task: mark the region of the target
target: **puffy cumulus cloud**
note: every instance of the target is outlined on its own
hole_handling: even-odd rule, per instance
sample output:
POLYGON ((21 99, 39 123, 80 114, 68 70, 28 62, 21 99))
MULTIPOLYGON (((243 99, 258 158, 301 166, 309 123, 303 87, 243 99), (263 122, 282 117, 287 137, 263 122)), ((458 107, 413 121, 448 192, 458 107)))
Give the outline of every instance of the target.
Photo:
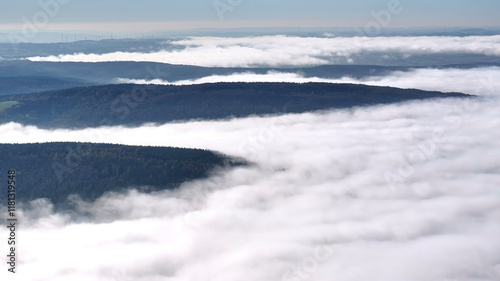
POLYGON ((284 66, 305 66, 352 62, 351 56, 365 52, 400 53, 404 55, 421 54, 476 54, 492 56, 500 56, 500 36, 441 37, 430 37, 426 36, 414 37, 340 37, 330 38, 308 37, 278 36, 262 36, 258 37, 229 38, 219 37, 192 37, 167 43, 182 47, 184 49, 148 53, 126 52, 118 52, 103 54, 62 54, 57 56, 39 57, 29 57, 28 60, 37 61, 78 62, 133 61, 144 61, 212 67, 244 67, 267 66, 275 67, 284 66))
POLYGON ((358 79, 349 77, 345 77, 338 79, 333 79, 314 77, 306 77, 299 73, 281 72, 271 71, 266 74, 258 74, 250 72, 235 73, 230 75, 214 75, 191 80, 169 81, 158 79, 149 80, 120 78, 116 79, 116 83, 152 84, 175 85, 184 85, 223 82, 290 82, 299 83, 316 82, 339 83, 349 83, 364 84, 378 86, 389 86, 403 88, 413 88, 427 90, 435 90, 447 92, 462 92, 477 95, 488 95, 493 93, 500 92, 500 80, 493 77, 500 77, 500 67, 483 67, 479 68, 464 69, 444 68, 440 69, 432 68, 426 68, 414 69, 410 71, 399 71, 383 76, 375 76, 358 79))
MULTIPOLYGON (((500 102, 497 96, 473 99, 447 99, 301 114, 144 126, 137 128, 105 127, 75 131, 57 130, 47 131, 12 123, 0 126, 0 142, 22 142, 66 140, 148 145, 162 145, 205 148, 245 157, 256 165, 216 173, 209 179, 184 184, 179 190, 145 194, 133 190, 120 194, 108 194, 93 203, 75 201, 79 207, 74 214, 54 211, 49 202, 38 200, 23 208, 19 218, 22 226, 19 230, 19 272, 15 277, 1 273, 8 280, 171 280, 334 280, 357 281, 364 280, 387 281, 412 280, 500 280, 500 198, 497 193, 500 182, 500 102)), ((7 237, 2 229, 2 242, 7 237)))

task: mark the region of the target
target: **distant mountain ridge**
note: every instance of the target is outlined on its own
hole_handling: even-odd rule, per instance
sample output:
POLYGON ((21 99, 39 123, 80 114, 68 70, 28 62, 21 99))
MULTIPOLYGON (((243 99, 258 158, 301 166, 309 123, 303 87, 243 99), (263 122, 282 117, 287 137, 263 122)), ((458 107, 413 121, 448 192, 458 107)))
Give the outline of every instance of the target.
POLYGON ((298 113, 336 108, 340 109, 358 106, 367 106, 433 98, 457 97, 455 98, 472 97, 466 94, 372 86, 353 84, 309 83, 300 84, 292 83, 214 83, 182 86, 144 85, 124 84, 75 88, 41 93, 0 97, 0 108, 7 103, 0 112, 0 123, 17 122, 26 125, 33 125, 43 128, 81 128, 111 125, 139 126, 145 123, 163 123, 195 119, 212 120, 233 117, 244 117, 254 115, 298 113))
MULTIPOLYGON (((366 65, 328 65, 309 67, 277 68, 268 67, 258 68, 238 68, 204 67, 185 65, 178 65, 150 62, 108 62, 90 63, 68 62, 33 62, 24 60, 0 61, 0 95, 21 94, 55 90, 83 86, 115 84, 117 78, 153 80, 151 79, 160 79, 171 82, 183 80, 193 80, 214 75, 224 76, 239 73, 253 73, 262 75, 271 72, 295 73, 305 77, 315 77, 329 79, 339 79, 343 77, 350 77, 356 79, 375 76, 384 76, 396 71, 401 71, 405 72, 414 69, 423 68, 415 65, 400 66, 366 65)), ((435 60, 427 58, 417 58, 419 61, 429 63, 426 67, 439 68, 460 68, 464 69, 477 67, 500 66, 500 61, 487 63, 471 63, 447 65, 438 64, 433 66, 436 62, 449 60, 435 60)))

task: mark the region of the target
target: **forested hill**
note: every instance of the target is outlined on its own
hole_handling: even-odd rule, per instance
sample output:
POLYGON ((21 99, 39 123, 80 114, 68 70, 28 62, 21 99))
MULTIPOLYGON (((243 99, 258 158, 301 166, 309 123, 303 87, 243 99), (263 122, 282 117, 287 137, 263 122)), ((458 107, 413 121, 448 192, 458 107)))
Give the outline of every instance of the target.
MULTIPOLYGON (((65 203, 68 196, 74 193, 87 200, 92 200, 97 198, 107 191, 118 191, 131 186, 143 187, 148 186, 149 190, 159 190, 175 188, 184 182, 205 177, 216 167, 228 167, 246 164, 243 160, 235 159, 206 150, 165 147, 149 147, 103 144, 79 143, 39 143, 35 144, 0 144, 0 166, 2 171, 16 170, 16 199, 23 202, 39 198, 47 198, 57 205, 65 203)), ((6 204, 7 196, 5 193, 0 199, 1 204, 6 204)))
POLYGON ((392 103, 413 100, 444 97, 464 97, 468 95, 457 93, 449 93, 349 84, 315 83, 298 84, 294 83, 215 83, 209 84, 179 86, 141 85, 126 84, 75 88, 41 93, 0 97, 0 124, 12 121, 44 128, 79 128, 106 125, 119 125, 136 126, 150 122, 164 123, 177 120, 200 119, 214 119, 278 113, 300 113, 308 111, 392 103))

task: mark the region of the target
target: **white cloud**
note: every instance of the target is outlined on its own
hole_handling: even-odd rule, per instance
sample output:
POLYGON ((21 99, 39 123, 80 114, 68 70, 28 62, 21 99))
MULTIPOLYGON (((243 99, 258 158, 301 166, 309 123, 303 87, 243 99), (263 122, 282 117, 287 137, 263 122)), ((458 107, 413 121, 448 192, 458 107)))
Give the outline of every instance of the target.
MULTIPOLYGON (((19 238, 19 273, 13 277, 4 270, 0 274, 2 280, 118 280, 122 281, 151 280, 309 280, 313 281, 338 279, 346 281, 453 280, 500 280, 500 200, 497 193, 500 182, 500 89, 498 67, 469 69, 419 69, 357 80, 346 78, 324 82, 350 82, 433 90, 466 92, 485 96, 477 99, 447 99, 301 114, 144 126, 137 128, 107 127, 82 130, 44 130, 12 123, 0 126, 0 142, 79 141, 206 148, 244 157, 254 162, 255 166, 219 172, 209 179, 185 184, 180 190, 148 195, 133 191, 123 194, 108 194, 92 204, 80 203, 81 212, 90 215, 84 218, 54 211, 46 201, 38 200, 22 210, 19 238)), ((287 81, 291 82, 324 81, 318 78, 304 78, 300 74, 271 72, 263 75, 248 72, 224 76, 213 76, 191 81, 175 81, 180 84, 228 81, 287 81)), ((0 241, 5 241, 7 233, 1 230, 0 241)))
POLYGON ((488 56, 500 56, 500 36, 439 37, 422 36, 418 37, 339 37, 331 38, 276 36, 261 36, 259 37, 231 38, 217 37, 192 37, 167 43, 185 48, 180 50, 163 51, 148 53, 120 52, 101 54, 62 54, 57 56, 39 57, 29 57, 28 60, 37 61, 78 62, 133 61, 144 61, 212 67, 244 67, 267 66, 275 67, 284 66, 306 66, 352 62, 351 56, 364 52, 377 52, 400 53, 405 55, 420 54, 454 54, 458 53, 487 55, 488 56))
POLYGON ((480 67, 482 68, 460 69, 447 68, 443 69, 434 69, 430 68, 414 69, 406 72, 400 71, 394 72, 386 76, 378 76, 366 77, 362 79, 357 79, 349 77, 345 77, 338 79, 332 79, 313 77, 305 77, 301 74, 297 73, 271 71, 266 74, 258 74, 251 72, 236 73, 229 75, 214 75, 191 80, 169 81, 158 79, 149 80, 120 78, 116 79, 116 83, 121 83, 177 85, 184 85, 223 82, 292 82, 297 83, 316 82, 339 83, 352 83, 379 86, 389 86, 403 88, 413 88, 427 90, 434 90, 448 92, 462 92, 477 95, 489 95, 500 92, 500 81, 494 77, 500 77, 500 67, 480 67))
MULTIPOLYGON (((11 280, 97 280, 332 280, 332 276, 345 281, 373 280, 378 281, 417 280, 498 280, 500 276, 500 211, 498 188, 500 181, 500 129, 499 100, 495 96, 476 100, 449 100, 416 102, 346 110, 227 120, 144 126, 139 128, 106 127, 78 131, 56 130, 51 131, 11 124, 0 126, 0 142, 22 142, 67 140, 147 145, 164 145, 206 148, 246 157, 258 165, 222 172, 210 180, 187 183, 179 191, 148 195, 132 191, 126 194, 105 196, 93 204, 80 206, 91 217, 78 223, 65 213, 54 213, 44 201, 35 202, 33 210, 24 209, 19 232, 19 274, 11 280), (392 172, 396 181, 388 181, 387 176, 392 172), (94 140, 86 136, 100 136, 94 140)), ((5 241, 5 230, 0 240, 5 241)))

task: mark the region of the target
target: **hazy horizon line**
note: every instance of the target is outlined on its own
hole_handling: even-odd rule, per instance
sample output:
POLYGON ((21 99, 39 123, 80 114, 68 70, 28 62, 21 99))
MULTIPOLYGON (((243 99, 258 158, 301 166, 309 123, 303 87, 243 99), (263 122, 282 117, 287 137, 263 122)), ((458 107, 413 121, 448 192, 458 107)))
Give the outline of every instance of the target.
MULTIPOLYGON (((460 32, 469 31, 470 36, 477 35, 472 31, 482 31, 491 32, 491 34, 480 34, 484 36, 493 35, 500 35, 500 26, 416 26, 394 27, 386 27, 376 33, 365 32, 361 27, 357 26, 255 26, 225 27, 204 27, 182 28, 166 28, 135 31, 98 30, 86 29, 36 29, 24 26, 17 29, 2 29, 2 25, 0 25, 0 43, 12 43, 12 38, 18 43, 42 43, 73 42, 86 40, 122 39, 161 39, 162 37, 175 35, 190 36, 217 36, 221 34, 236 33, 254 33, 257 35, 297 35, 301 33, 323 33, 327 36, 336 37, 345 37, 360 36, 373 37, 396 36, 390 33, 398 33, 397 36, 416 36, 416 33, 429 34, 435 32, 460 32), (69 41, 63 38, 61 42, 61 36, 71 37, 69 41), (44 38, 35 38, 40 36, 44 38), (75 40, 72 40, 74 35, 75 40), (337 34, 330 32, 337 32, 337 34), (89 39, 86 37, 93 37, 89 39)), ((469 36, 465 33, 460 36, 469 36)), ((253 34, 247 34, 244 36, 250 36, 253 34)))

